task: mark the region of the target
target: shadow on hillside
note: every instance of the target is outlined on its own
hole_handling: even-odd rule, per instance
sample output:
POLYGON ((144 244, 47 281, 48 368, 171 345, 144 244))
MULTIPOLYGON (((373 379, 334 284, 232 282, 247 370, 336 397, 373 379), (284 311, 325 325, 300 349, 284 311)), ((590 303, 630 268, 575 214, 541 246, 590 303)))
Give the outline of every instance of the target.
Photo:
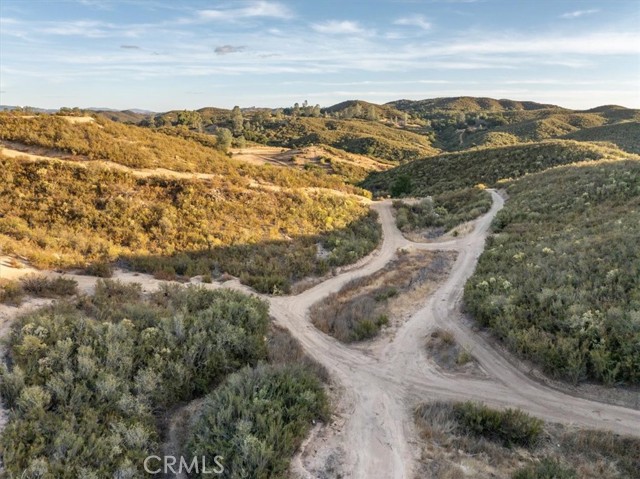
POLYGON ((130 255, 121 257, 120 262, 122 266, 137 271, 152 274, 157 278, 170 280, 199 275, 203 275, 205 280, 218 278, 226 274, 238 277, 242 283, 247 285, 262 293, 273 294, 290 293, 292 284, 304 278, 324 275, 332 268, 354 263, 375 249, 381 239, 381 230, 375 211, 350 224, 345 228, 318 235, 301 236, 288 240, 272 240, 251 244, 242 244, 227 246, 212 246, 205 249, 184 251, 169 255, 130 255))

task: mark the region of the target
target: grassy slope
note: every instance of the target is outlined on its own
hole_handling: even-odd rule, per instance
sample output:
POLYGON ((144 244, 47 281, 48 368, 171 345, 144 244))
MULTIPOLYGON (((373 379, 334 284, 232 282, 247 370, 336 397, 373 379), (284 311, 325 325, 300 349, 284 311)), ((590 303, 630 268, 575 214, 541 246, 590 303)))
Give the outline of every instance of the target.
POLYGON ((133 168, 162 168, 183 172, 193 172, 219 174, 236 183, 259 181, 287 187, 312 186, 333 188, 339 190, 355 192, 354 188, 345 184, 340 177, 320 173, 288 170, 272 166, 257 166, 234 161, 216 148, 214 136, 195 133, 185 129, 167 127, 157 130, 122 124, 101 118, 92 123, 73 124, 61 117, 46 115, 27 117, 5 113, 0 115, 0 140, 15 141, 26 145, 56 150, 90 160, 100 160, 109 161, 133 168))
POLYGON ((510 199, 495 221, 496 234, 490 238, 473 277, 466 283, 465 296, 466 307, 480 323, 488 326, 515 352, 538 363, 550 374, 573 381, 594 379, 608 383, 624 382, 637 384, 640 380, 640 259, 637 240, 640 234, 640 160, 592 162, 555 168, 517 180, 508 189, 510 199))
POLYGON ((0 184, 3 201, 0 205, 0 243, 4 252, 26 256, 39 266, 81 266, 88 262, 130 257, 134 266, 145 271, 185 274, 190 275, 226 271, 236 275, 249 272, 246 282, 258 286, 263 279, 272 278, 259 289, 288 288, 289 283, 307 274, 321 274, 330 266, 355 260, 375 247, 380 234, 374 219, 356 197, 336 195, 330 192, 309 192, 299 189, 283 191, 245 187, 228 178, 219 177, 209 180, 186 180, 154 178, 136 178, 127 173, 49 161, 25 162, 18 159, 0 159, 4 175, 0 184), (316 259, 315 241, 323 242, 332 253, 327 261, 316 259), (173 256, 181 252, 188 252, 192 260, 183 255, 177 259, 173 256))
POLYGON ((234 161, 217 150, 211 136, 174 128, 157 131, 100 120, 96 123, 72 124, 64 118, 52 116, 28 118, 5 114, 0 116, 0 137, 24 144, 81 155, 75 159, 104 160, 132 167, 160 167, 181 171, 216 173, 209 179, 138 178, 129 173, 107 168, 98 161, 80 165, 62 160, 27 161, 0 157, 3 173, 0 183, 3 201, 0 205, 0 245, 5 253, 25 256, 40 267, 82 267, 89 263, 126 259, 131 267, 167 278, 183 275, 232 273, 262 292, 287 291, 291 283, 309 274, 323 274, 330 267, 354 261, 374 248, 380 235, 375 219, 357 197, 343 194, 363 191, 324 171, 303 171, 271 165, 258 166, 234 161), (331 253, 327 259, 316 258, 316 242, 322 243, 331 253))
POLYGON ((625 156, 627 154, 617 149, 587 143, 564 140, 551 141, 494 148, 475 149, 457 153, 451 153, 412 162, 384 172, 374 173, 361 184, 378 195, 389 194, 415 196, 428 196, 475 185, 479 183, 494 185, 501 179, 516 178, 526 174, 543 170, 553 166, 588 160, 625 156))

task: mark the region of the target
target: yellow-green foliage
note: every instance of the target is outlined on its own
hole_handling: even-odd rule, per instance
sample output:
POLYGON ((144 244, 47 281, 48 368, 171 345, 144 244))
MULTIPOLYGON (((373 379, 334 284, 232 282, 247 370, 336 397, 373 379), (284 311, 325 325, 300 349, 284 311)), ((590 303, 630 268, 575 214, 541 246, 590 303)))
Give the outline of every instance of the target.
POLYGON ((494 148, 480 148, 457 153, 451 153, 412 162, 384 172, 373 173, 361 184, 378 195, 391 194, 395 196, 428 196, 479 184, 495 185, 501 179, 515 178, 555 166, 588 160, 629 156, 620 150, 587 143, 564 140, 553 140, 543 142, 494 148))
POLYGON ((277 127, 269 129, 266 133, 271 143, 285 146, 298 147, 316 144, 324 144, 353 153, 361 154, 395 162, 407 161, 430 155, 436 154, 438 150, 432 147, 427 137, 388 126, 376 121, 327 119, 321 118, 294 118, 286 120, 277 127))
POLYGON ((513 351, 541 365, 550 374, 573 381, 595 379, 609 384, 623 382, 636 384, 640 382, 640 255, 638 250, 640 234, 640 160, 587 162, 560 167, 519 179, 508 188, 509 200, 493 222, 497 235, 489 238, 474 275, 465 286, 465 305, 480 324, 488 326, 513 351))
POLYGON ((98 118, 95 122, 73 123, 62 117, 53 115, 42 115, 30 117, 7 113, 0 113, 0 139, 18 142, 26 145, 58 150, 71 155, 80 155, 90 160, 109 161, 133 168, 163 168, 176 171, 220 174, 230 181, 240 182, 261 181, 287 187, 311 186, 324 187, 353 192, 358 190, 345 184, 341 178, 334 175, 328 175, 321 171, 306 172, 268 165, 258 166, 235 161, 215 148, 214 136, 189 131, 183 127, 172 127, 155 130, 112 122, 104 118, 98 118))
POLYGON ((479 136, 465 137, 465 143, 468 145, 473 144, 473 146, 496 147, 514 145, 522 141, 515 135, 510 133, 495 131, 489 131, 479 136))
MULTIPOLYGON (((88 262, 112 260, 128 256, 136 267, 152 273, 165 267, 173 269, 173 274, 204 274, 213 270, 240 275, 245 272, 248 284, 258 283, 260 278, 271 277, 280 290, 288 288, 290 282, 307 274, 323 273, 328 267, 356 260, 373 249, 380 238, 379 228, 369 209, 353 196, 338 195, 331 192, 299 189, 278 191, 271 189, 247 188, 229 178, 215 177, 210 180, 167 179, 155 177, 137 178, 127 173, 101 168, 85 168, 70 163, 42 161, 30 162, 5 158, 0 160, 3 176, 0 182, 0 245, 4 252, 26 256, 39 266, 83 266, 88 262), (322 242, 332 253, 328 259, 316 259, 316 242, 322 242), (176 255, 182 252, 189 253, 189 257, 176 255)), ((259 289, 273 291, 266 285, 259 289)))

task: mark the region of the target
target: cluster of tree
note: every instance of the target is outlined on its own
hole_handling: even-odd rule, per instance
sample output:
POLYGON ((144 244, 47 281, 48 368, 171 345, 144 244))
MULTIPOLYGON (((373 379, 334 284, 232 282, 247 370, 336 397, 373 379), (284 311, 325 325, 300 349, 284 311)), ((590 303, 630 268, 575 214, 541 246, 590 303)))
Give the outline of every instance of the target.
POLYGON ((493 186, 503 180, 517 178, 527 174, 544 170, 555 166, 590 160, 627 157, 625 152, 605 146, 566 140, 552 140, 536 143, 515 145, 495 148, 474 149, 455 153, 449 153, 409 163, 387 171, 372 173, 361 185, 380 196, 390 194, 412 196, 429 196, 482 184, 493 186))
POLYGON ((492 202, 490 194, 482 188, 474 187, 444 193, 425 199, 418 203, 409 204, 398 200, 394 201, 393 205, 396 210, 396 224, 401 231, 405 232, 429 229, 433 229, 437 232, 444 233, 465 222, 472 220, 485 213, 490 209, 492 202))
MULTIPOLYGON (((306 274, 323 273, 331 267, 355 261, 374 249, 380 238, 380 229, 375 217, 356 197, 336 195, 332 192, 298 189, 286 191, 248 187, 233 182, 230 177, 215 177, 209 180, 168 179, 155 177, 137 178, 119 171, 46 161, 29 162, 8 158, 0 159, 3 176, 0 182, 0 245, 5 253, 24 256, 40 267, 83 267, 90 262, 105 263, 127 256, 133 266, 144 271, 184 275, 232 273, 263 292, 286 291, 291 283, 306 274), (331 252, 328 258, 318 258, 316 243, 320 243, 331 252)), ((296 186, 301 179, 294 174, 281 176, 278 181, 296 186)))
POLYGON ((640 235, 640 164, 639 160, 590 162, 566 166, 527 176, 513 183, 508 190, 510 200, 494 221, 496 235, 489 238, 474 275, 466 285, 464 298, 467 308, 480 324, 487 326, 514 352, 539 364, 548 374, 575 382, 586 379, 597 380, 609 384, 619 383, 638 384, 640 380, 640 257, 637 240, 640 235))
MULTIPOLYGON (((95 297, 82 299, 76 304, 59 304, 30 313, 18 319, 12 328, 8 344, 9 367, 3 365, 0 375, 0 388, 3 399, 12 412, 1 439, 4 467, 13 477, 65 478, 146 477, 142 462, 146 456, 158 453, 160 415, 178 403, 206 394, 222 382, 227 375, 244 367, 256 365, 267 357, 268 306, 258 299, 228 290, 213 291, 197 288, 165 287, 146 301, 140 299, 141 285, 127 285, 106 280, 97 282, 95 297)), ((306 420, 308 416, 304 410, 291 409, 291 421, 306 420)), ((290 387, 288 378, 272 378, 272 387, 290 387)), ((270 428, 278 427, 273 418, 265 418, 270 428)), ((322 391, 316 391, 318 404, 323 404, 322 391)))

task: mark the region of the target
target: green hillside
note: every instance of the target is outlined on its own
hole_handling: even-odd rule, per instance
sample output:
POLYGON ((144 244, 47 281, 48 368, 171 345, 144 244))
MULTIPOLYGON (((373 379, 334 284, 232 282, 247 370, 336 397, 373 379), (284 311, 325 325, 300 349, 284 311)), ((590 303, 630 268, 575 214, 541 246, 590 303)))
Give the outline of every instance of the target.
POLYGON ((521 110, 534 110, 552 108, 560 108, 553 105, 547 105, 529 101, 498 100, 490 98, 474 97, 449 97, 445 98, 437 98, 414 101, 410 100, 400 100, 387 103, 386 105, 404 111, 408 111, 414 114, 420 114, 426 112, 431 112, 441 110, 451 110, 467 112, 521 110))
POLYGON ((553 376, 574 381, 593 379, 610 384, 621 382, 640 383, 640 256, 637 251, 640 234, 640 159, 622 161, 599 161, 563 166, 527 176, 512 183, 508 189, 509 199, 494 221, 494 235, 490 237, 474 274, 465 287, 465 305, 480 324, 487 326, 514 352, 537 363, 553 376))
POLYGON ((428 196, 482 184, 493 186, 500 180, 519 177, 529 173, 540 171, 554 166, 589 160, 624 157, 629 155, 612 147, 566 140, 553 140, 536 143, 490 148, 479 148, 456 153, 449 153, 416 161, 382 172, 373 173, 361 184, 376 195, 381 196, 390 194, 394 196, 428 196))
POLYGON ((603 142, 607 142, 615 144, 620 149, 633 153, 640 154, 640 121, 627 121, 618 123, 579 130, 565 135, 564 138, 582 141, 603 142))

